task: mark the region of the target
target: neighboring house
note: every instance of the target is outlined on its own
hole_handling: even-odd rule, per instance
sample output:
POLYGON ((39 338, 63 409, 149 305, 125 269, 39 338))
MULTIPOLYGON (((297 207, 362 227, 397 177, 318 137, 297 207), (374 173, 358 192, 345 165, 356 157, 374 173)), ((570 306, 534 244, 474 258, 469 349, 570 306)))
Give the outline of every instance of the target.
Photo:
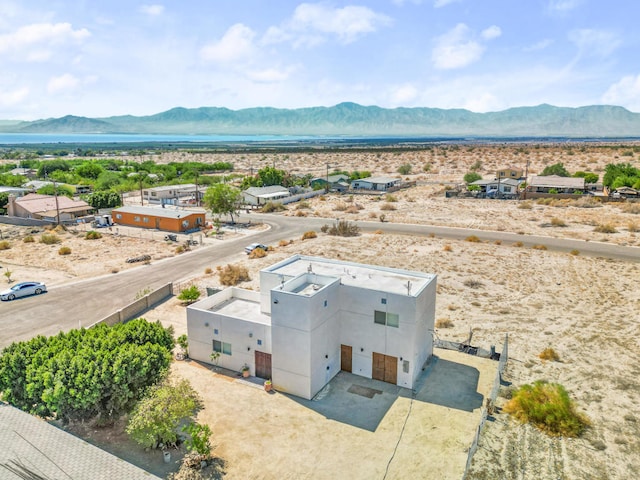
POLYGON ((18 197, 25 195, 29 190, 24 188, 18 187, 4 186, 0 186, 0 194, 4 193, 8 194, 12 194, 18 197))
POLYGON ((300 255, 296 255, 260 271, 260 292, 231 287, 187 307, 187 323, 190 358, 238 371, 246 364, 254 376, 272 380, 275 389, 311 400, 340 370, 413 389, 423 367, 432 354, 436 290, 436 275, 300 255), (217 362, 211 361, 212 352, 220 352, 217 362))
POLYGON ((73 200, 63 195, 53 196, 30 193, 24 196, 17 198, 13 195, 9 195, 9 201, 7 207, 7 215, 24 218, 30 218, 54 222, 61 221, 70 221, 87 215, 94 210, 89 204, 81 200, 73 200))
POLYGON ((327 181, 328 179, 329 189, 331 191, 340 191, 340 192, 348 190, 349 186, 349 176, 342 174, 335 175, 330 175, 327 177, 316 177, 311 179, 309 183, 313 189, 326 189, 327 181))
POLYGON ((540 193, 549 193, 553 191, 564 194, 573 194, 577 192, 582 193, 585 191, 585 179, 580 177, 564 177, 556 175, 540 176, 542 175, 533 175, 526 188, 527 192, 540 193))
POLYGON ((471 183, 470 185, 477 185, 482 193, 500 192, 500 194, 507 195, 516 195, 518 192, 518 186, 520 182, 517 179, 506 178, 501 180, 502 179, 489 180, 481 179, 471 183))
POLYGON ((91 193, 93 188, 89 185, 81 185, 63 184, 59 184, 61 185, 65 185, 71 188, 75 195, 79 195, 91 193))
POLYGON ((50 181, 32 180, 23 185, 23 187, 28 189, 32 191, 36 191, 42 188, 50 185, 54 185, 54 182, 50 181))
POLYGON ((5 480, 44 479, 81 479, 104 480, 120 479, 135 480, 159 480, 159 478, 55 426, 44 420, 28 414, 5 403, 0 402, 0 478, 5 480))
POLYGON ((501 168, 496 171, 496 179, 505 179, 509 178, 518 180, 523 178, 524 173, 522 169, 510 166, 510 167, 501 168))
POLYGON ((640 198, 640 191, 633 188, 626 186, 616 188, 612 193, 611 196, 615 198, 626 198, 635 199, 640 198))
POLYGON ((245 205, 255 205, 253 206, 263 205, 270 201, 275 201, 289 197, 291 194, 288 188, 277 185, 261 187, 250 187, 242 192, 242 200, 245 205))
POLYGON ((12 175, 18 175, 27 177, 29 179, 35 179, 37 175, 37 169, 30 168, 26 168, 18 167, 20 168, 15 168, 9 171, 8 173, 12 175))
POLYGON ((116 224, 161 230, 180 233, 197 230, 205 225, 205 210, 199 210, 196 211, 153 207, 137 206, 123 206, 111 211, 112 219, 116 224))
POLYGON ((386 191, 391 188, 397 186, 401 183, 401 178, 379 176, 381 177, 369 177, 351 181, 351 189, 356 190, 386 191))
POLYGON ((143 201, 149 204, 162 205, 160 204, 175 205, 196 205, 203 197, 206 189, 203 185, 198 186, 194 184, 183 184, 181 185, 176 185, 162 186, 150 188, 146 188, 142 190, 143 201))

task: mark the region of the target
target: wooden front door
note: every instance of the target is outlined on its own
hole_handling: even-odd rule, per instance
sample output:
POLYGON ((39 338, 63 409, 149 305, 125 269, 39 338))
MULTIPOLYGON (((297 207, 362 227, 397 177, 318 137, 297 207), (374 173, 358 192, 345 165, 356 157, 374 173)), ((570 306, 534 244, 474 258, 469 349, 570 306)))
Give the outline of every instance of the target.
POLYGON ((271 354, 264 353, 256 350, 255 353, 255 363, 256 367, 255 376, 261 378, 267 379, 271 379, 272 374, 271 359, 271 354))
POLYGON ((397 384, 397 357, 389 356, 379 353, 373 352, 372 375, 372 379, 380 380, 388 383, 397 384))
POLYGON ((341 370, 351 373, 352 371, 352 347, 345 345, 341 345, 341 370))

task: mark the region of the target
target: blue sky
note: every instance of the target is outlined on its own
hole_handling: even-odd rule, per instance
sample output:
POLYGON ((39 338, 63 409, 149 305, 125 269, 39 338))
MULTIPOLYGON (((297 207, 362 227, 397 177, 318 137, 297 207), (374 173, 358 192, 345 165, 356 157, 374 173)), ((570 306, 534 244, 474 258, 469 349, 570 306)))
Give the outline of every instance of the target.
POLYGON ((464 108, 479 112, 503 110, 510 107, 546 103, 561 106, 616 104, 640 113, 640 29, 637 25, 640 3, 626 0, 403 0, 302 2, 255 0, 171 0, 147 3, 130 0, 0 0, 0 119, 39 119, 70 114, 97 117, 126 114, 148 115, 176 107, 220 106, 235 109, 262 106, 289 108, 333 105, 346 101, 385 107, 415 107, 464 108))

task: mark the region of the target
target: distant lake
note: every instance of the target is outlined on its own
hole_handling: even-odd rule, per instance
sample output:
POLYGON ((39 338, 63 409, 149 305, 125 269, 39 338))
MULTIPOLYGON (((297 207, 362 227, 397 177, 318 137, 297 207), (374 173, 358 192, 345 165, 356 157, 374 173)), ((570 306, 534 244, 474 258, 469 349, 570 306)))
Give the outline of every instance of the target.
POLYGON ((73 144, 96 143, 104 144, 115 143, 206 143, 249 142, 292 142, 313 140, 322 138, 327 140, 329 137, 270 135, 164 135, 142 134, 36 134, 0 133, 0 145, 35 144, 73 144))

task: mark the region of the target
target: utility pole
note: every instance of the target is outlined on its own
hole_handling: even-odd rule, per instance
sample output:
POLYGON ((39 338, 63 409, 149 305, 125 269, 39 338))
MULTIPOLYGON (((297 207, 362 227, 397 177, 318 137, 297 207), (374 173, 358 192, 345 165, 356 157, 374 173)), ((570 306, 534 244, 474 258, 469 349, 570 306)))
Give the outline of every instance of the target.
POLYGON ((330 166, 327 162, 326 167, 326 181, 325 192, 328 193, 329 191, 329 166, 330 166))
POLYGON ((144 203, 143 193, 142 184, 142 176, 143 175, 139 174, 139 185, 141 200, 141 204, 143 207, 144 203))
POLYGON ((195 194, 196 206, 200 207, 200 201, 198 187, 198 173, 199 173, 196 169, 195 176, 195 194))
POLYGON ((58 198, 56 181, 54 179, 53 183, 54 189, 54 196, 56 208, 56 224, 60 226, 60 215, 58 198))
POLYGON ((526 193, 528 185, 528 173, 529 163, 529 159, 527 159, 525 171, 525 187, 523 191, 523 200, 526 200, 526 193))

